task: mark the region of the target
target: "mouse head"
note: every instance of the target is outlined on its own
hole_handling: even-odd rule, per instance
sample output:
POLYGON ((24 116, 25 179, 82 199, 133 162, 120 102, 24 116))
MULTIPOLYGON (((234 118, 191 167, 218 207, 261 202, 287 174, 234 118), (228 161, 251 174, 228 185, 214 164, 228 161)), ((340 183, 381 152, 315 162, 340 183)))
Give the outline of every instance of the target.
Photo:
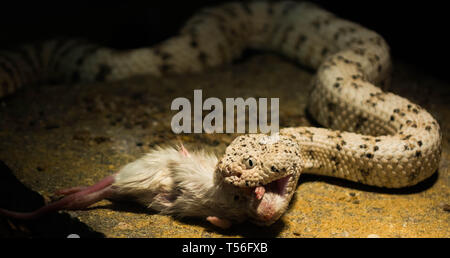
POLYGON ((251 192, 250 205, 250 211, 249 215, 256 224, 265 225, 269 225, 275 222, 286 210, 294 192, 302 167, 302 161, 300 155, 300 148, 296 141, 287 136, 276 134, 272 135, 258 134, 248 134, 236 138, 227 148, 224 155, 217 165, 216 174, 218 178, 226 183, 239 188, 244 188, 251 192))

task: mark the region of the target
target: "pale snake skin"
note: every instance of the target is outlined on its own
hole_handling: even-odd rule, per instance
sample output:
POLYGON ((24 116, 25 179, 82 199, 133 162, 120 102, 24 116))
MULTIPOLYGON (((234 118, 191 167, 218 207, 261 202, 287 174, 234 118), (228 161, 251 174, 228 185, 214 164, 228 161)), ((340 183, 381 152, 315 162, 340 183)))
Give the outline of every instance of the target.
POLYGON ((240 56, 244 49, 251 48, 275 51, 317 71, 313 81, 314 87, 310 97, 308 110, 317 121, 330 129, 310 127, 283 128, 278 135, 271 136, 252 134, 238 137, 229 145, 215 172, 221 173, 225 181, 241 187, 257 187, 291 175, 286 194, 290 198, 301 172, 332 176, 376 186, 393 188, 411 186, 429 177, 437 170, 441 152, 441 133, 437 121, 424 109, 402 97, 383 91, 374 85, 386 86, 389 80, 391 66, 388 45, 380 35, 357 24, 341 19, 311 3, 281 2, 277 3, 253 2, 249 3, 230 3, 202 10, 188 21, 179 34, 155 46, 121 52, 78 41, 55 40, 22 47, 19 51, 0 52, 0 97, 11 94, 23 85, 53 77, 79 81, 110 81, 141 74, 160 76, 171 73, 203 72, 206 68, 230 62, 240 56), (250 157, 254 166, 245 167, 250 157))

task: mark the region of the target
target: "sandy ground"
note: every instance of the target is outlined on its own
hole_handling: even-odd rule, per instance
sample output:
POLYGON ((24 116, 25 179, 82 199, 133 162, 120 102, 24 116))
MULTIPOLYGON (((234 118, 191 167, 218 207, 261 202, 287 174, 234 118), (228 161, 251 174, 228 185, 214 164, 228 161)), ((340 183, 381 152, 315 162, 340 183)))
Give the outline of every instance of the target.
MULTIPOLYGON (((139 157, 156 145, 176 142, 177 136, 170 130, 170 119, 177 112, 169 110, 172 100, 181 96, 193 99, 193 89, 203 89, 203 98, 217 97, 223 100, 227 97, 280 97, 280 127, 314 125, 313 121, 305 115, 305 111, 312 73, 279 57, 271 55, 256 55, 236 64, 217 68, 200 75, 171 76, 160 79, 144 76, 113 83, 98 83, 74 85, 45 85, 25 88, 15 95, 0 102, 0 206, 16 210, 30 210, 52 200, 56 189, 93 183, 139 157)), ((114 203, 104 200, 86 210, 55 213, 35 221, 23 222, 0 218, 0 237, 65 237, 72 233, 87 237, 319 237, 450 237, 450 171, 450 102, 450 86, 404 63, 396 61, 391 91, 410 99, 430 111, 439 122, 443 133, 443 152, 439 169, 433 177, 412 188, 393 190, 380 189, 334 179, 303 174, 289 209, 279 221, 270 227, 260 227, 247 223, 236 225, 227 230, 220 230, 201 219, 189 219, 177 220, 168 216, 161 216, 132 203, 114 203)), ((187 134, 179 136, 188 148, 204 148, 220 155, 236 135, 230 134, 187 134)))

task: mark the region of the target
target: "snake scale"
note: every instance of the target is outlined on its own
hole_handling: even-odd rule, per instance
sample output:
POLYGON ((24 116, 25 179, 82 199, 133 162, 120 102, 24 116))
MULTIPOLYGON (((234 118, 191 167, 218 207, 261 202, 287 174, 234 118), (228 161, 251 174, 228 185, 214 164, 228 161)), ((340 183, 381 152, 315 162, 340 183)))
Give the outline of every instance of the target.
POLYGON ((227 183, 240 187, 253 189, 261 202, 256 213, 266 215, 267 222, 276 220, 286 208, 292 196, 301 173, 310 173, 337 177, 374 186, 393 188, 411 186, 429 177, 437 170, 441 152, 441 133, 438 123, 426 110, 404 98, 381 90, 389 84, 391 65, 388 45, 380 35, 355 23, 339 18, 315 5, 307 2, 258 2, 229 3, 201 10, 188 21, 178 34, 154 46, 124 51, 120 51, 103 47, 80 40, 52 40, 23 46, 15 50, 0 52, 0 98, 11 94, 24 85, 56 78, 61 80, 74 82, 101 81, 111 81, 141 74, 164 76, 168 74, 201 72, 208 68, 230 62, 239 57, 246 48, 262 49, 279 53, 303 65, 317 70, 307 110, 320 124, 331 129, 311 127, 284 128, 274 135, 250 134, 237 137, 227 148, 216 168, 216 173, 227 183))

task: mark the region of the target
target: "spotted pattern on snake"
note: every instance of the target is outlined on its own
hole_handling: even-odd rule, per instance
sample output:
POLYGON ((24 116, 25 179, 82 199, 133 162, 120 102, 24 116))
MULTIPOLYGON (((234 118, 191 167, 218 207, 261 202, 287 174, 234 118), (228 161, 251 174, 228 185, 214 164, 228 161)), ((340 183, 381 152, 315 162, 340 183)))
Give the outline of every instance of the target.
POLYGON ((155 46, 125 51, 119 51, 91 44, 78 40, 52 40, 0 53, 0 97, 11 94, 24 85, 56 78, 68 81, 110 81, 142 74, 161 76, 168 74, 201 72, 211 67, 230 62, 240 56, 245 48, 261 49, 279 53, 303 65, 317 70, 313 83, 308 110, 319 123, 330 129, 310 127, 285 128, 275 135, 250 134, 236 138, 228 147, 216 170, 226 182, 241 187, 254 188, 257 195, 263 202, 270 198, 283 198, 279 208, 283 210, 287 207, 301 173, 311 173, 342 178, 370 185, 393 188, 411 186, 429 177, 437 170, 441 153, 441 133, 438 123, 426 110, 404 98, 382 90, 389 85, 391 66, 389 46, 379 34, 360 25, 340 18, 313 4, 305 2, 252 2, 248 3, 229 3, 201 10, 190 19, 178 34, 155 46), (268 193, 277 191, 278 197, 268 193))

